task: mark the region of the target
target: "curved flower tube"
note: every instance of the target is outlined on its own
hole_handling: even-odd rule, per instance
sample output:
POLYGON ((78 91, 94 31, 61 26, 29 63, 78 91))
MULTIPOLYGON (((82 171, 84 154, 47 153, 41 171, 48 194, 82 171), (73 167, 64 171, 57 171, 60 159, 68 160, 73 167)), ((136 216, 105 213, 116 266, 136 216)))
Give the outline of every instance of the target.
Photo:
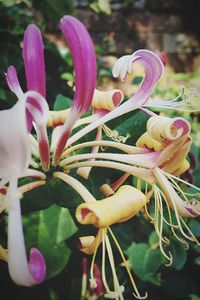
POLYGON ((8 213, 8 266, 10 275, 12 279, 16 284, 26 286, 30 286, 41 283, 44 279, 46 275, 46 266, 44 258, 40 251, 36 248, 31 248, 30 253, 29 264, 27 260, 25 245, 22 225, 20 203, 20 199, 16 194, 16 187, 12 180, 8 189, 7 201, 13 201, 9 208, 8 213))
POLYGON ((75 73, 75 92, 72 105, 71 111, 69 117, 61 128, 54 154, 54 164, 57 165, 73 126, 80 115, 88 111, 91 105, 93 95, 95 87, 96 81, 96 59, 94 51, 94 47, 92 41, 88 32, 82 23, 74 17, 70 16, 64 16, 60 22, 60 27, 68 44, 70 50, 73 58, 75 73))
POLYGON ((76 217, 79 223, 84 224, 92 224, 99 228, 104 228, 109 226, 115 223, 120 223, 125 221, 133 217, 136 213, 140 211, 143 206, 147 203, 148 199, 144 194, 135 188, 131 186, 126 185, 120 187, 118 191, 113 195, 109 197, 102 200, 89 203, 86 203, 79 205, 76 211, 76 217))
MULTIPOLYGON (((130 99, 112 111, 105 115, 100 119, 94 122, 81 130, 70 138, 67 143, 67 146, 69 146, 75 142, 80 138, 89 132, 101 125, 115 118, 131 111, 137 109, 141 108, 146 102, 149 98, 155 85, 163 74, 163 64, 159 57, 154 53, 148 50, 139 50, 129 56, 128 61, 123 68, 123 74, 122 79, 129 70, 130 71, 129 67, 134 61, 138 61, 142 63, 145 69, 145 76, 139 89, 136 94, 130 97, 130 99)), ((124 58, 120 63, 117 62, 114 68, 114 76, 120 75, 121 70, 122 66, 122 62, 124 63, 124 58)), ((125 61, 126 62, 127 57, 125 61)))
POLYGON ((0 162, 0 179, 1 177, 0 185, 2 186, 8 182, 9 186, 5 198, 6 208, 8 212, 8 265, 11 278, 18 284, 27 286, 41 282, 44 279, 46 270, 44 258, 40 252, 36 249, 32 250, 30 258, 30 265, 28 265, 26 255, 22 225, 20 205, 20 199, 21 195, 17 188, 17 184, 18 178, 28 170, 28 164, 29 166, 31 152, 29 143, 26 116, 26 98, 24 95, 11 109, 0 111, 0 126, 2 129, 0 133, 0 147, 1 151, 0 162))
MULTIPOLYGON (((38 92, 42 96, 40 101, 46 103, 45 96, 46 98, 46 77, 45 73, 44 52, 44 48, 41 33, 39 29, 36 25, 32 24, 27 27, 24 35, 23 46, 23 57, 26 77, 27 89, 38 92)), ((50 161, 49 145, 48 140, 46 128, 46 123, 38 125, 36 122, 35 127, 38 136, 40 156, 44 171, 49 169, 50 161)), ((33 108, 40 110, 40 106, 36 100, 35 97, 29 97, 27 103, 33 108)), ((28 109, 27 114, 28 129, 31 131, 33 119, 32 113, 28 109)))
MULTIPOLYGON (((41 94, 46 99, 46 77, 45 73, 44 52, 44 48, 41 33, 38 27, 34 24, 30 24, 27 28, 24 34, 23 45, 23 49, 22 54, 24 62, 25 71, 27 87, 27 90, 32 90, 37 92, 41 94)), ((29 126, 29 131, 31 131, 32 125, 32 119, 29 113, 27 117, 29 126)), ((29 97, 28 101, 34 106, 35 100, 29 97)))

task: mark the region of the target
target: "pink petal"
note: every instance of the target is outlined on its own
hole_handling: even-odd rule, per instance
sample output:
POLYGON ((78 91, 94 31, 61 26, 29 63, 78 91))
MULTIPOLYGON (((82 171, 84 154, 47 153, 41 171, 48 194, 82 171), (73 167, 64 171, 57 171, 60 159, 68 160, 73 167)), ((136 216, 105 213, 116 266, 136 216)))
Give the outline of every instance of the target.
POLYGON ((44 57, 43 48, 44 48, 40 30, 39 29, 36 25, 32 24, 27 27, 27 28, 24 35, 23 44, 23 57, 25 69, 27 84, 27 89, 36 91, 42 95, 44 98, 46 95, 46 83, 45 70, 44 57))
POLYGON ((30 251, 29 265, 29 269, 34 279, 37 283, 41 283, 45 278, 46 274, 46 265, 45 260, 42 254, 38 249, 33 247, 30 251))
POLYGON ((36 134, 37 132, 37 137, 39 145, 40 157, 43 168, 46 172, 49 168, 50 162, 49 143, 48 140, 46 124, 47 124, 48 112, 49 110, 48 105, 45 99, 41 95, 36 92, 32 91, 28 91, 25 95, 28 99, 27 103, 26 104, 26 108, 35 124, 36 134), (29 102, 30 96, 34 101, 34 105, 33 102, 29 102))
MULTIPOLYGON (((27 89, 35 91, 41 94, 45 99, 46 95, 46 79, 45 72, 44 53, 43 48, 44 48, 40 30, 36 25, 32 24, 27 27, 24 35, 23 44, 23 53, 22 51, 23 56, 27 85, 27 89)), ((29 129, 31 129, 32 117, 27 111, 27 120, 29 129)), ((36 105, 34 98, 29 98, 28 100, 31 104, 36 105)))
POLYGON ((127 65, 127 60, 128 63, 138 61, 142 63, 145 69, 145 76, 139 89, 132 97, 124 103, 112 111, 105 115, 101 118, 82 129, 69 139, 66 146, 69 146, 88 133, 99 126, 117 117, 134 110, 142 107, 146 103, 150 96, 155 85, 162 75, 164 67, 162 62, 158 56, 154 53, 148 50, 139 50, 129 56, 130 57, 126 56, 125 59, 123 57, 116 69, 115 67, 114 75, 117 77, 120 73, 122 78, 129 70, 129 65, 127 65), (125 67, 123 66, 124 60, 126 64, 125 67))
POLYGON ((133 96, 129 99, 131 99, 135 101, 141 101, 141 106, 144 105, 149 98, 155 85, 161 77, 163 73, 164 69, 163 63, 162 62, 158 56, 154 53, 150 51, 142 49, 135 52, 132 56, 132 60, 135 61, 139 61, 144 66, 145 72, 145 76, 140 87, 138 92, 133 96))
POLYGON ((191 129, 189 124, 185 119, 181 118, 175 118, 174 125, 178 130, 180 128, 182 131, 182 136, 188 133, 190 130, 191 129))
POLYGON ((16 69, 12 65, 8 67, 6 75, 6 81, 8 85, 8 86, 12 92, 16 94, 19 99, 23 94, 17 75, 16 69))
POLYGON ((93 43, 89 34, 85 27, 79 20, 74 17, 70 16, 64 16, 60 22, 60 27, 67 42, 69 48, 71 52, 73 58, 75 73, 75 93, 73 101, 73 107, 76 108, 79 113, 85 113, 89 109, 91 104, 96 82, 96 60, 93 43))

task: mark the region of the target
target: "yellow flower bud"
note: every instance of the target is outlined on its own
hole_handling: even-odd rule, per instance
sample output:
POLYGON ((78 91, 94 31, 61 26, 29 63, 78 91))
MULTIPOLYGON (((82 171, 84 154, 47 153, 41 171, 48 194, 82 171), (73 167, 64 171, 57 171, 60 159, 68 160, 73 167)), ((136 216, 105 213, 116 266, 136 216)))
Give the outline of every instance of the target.
POLYGON ((100 244, 102 240, 101 235, 98 233, 96 237, 92 236, 84 236, 79 238, 79 245, 80 251, 88 255, 90 255, 94 253, 95 249, 97 249, 100 244))

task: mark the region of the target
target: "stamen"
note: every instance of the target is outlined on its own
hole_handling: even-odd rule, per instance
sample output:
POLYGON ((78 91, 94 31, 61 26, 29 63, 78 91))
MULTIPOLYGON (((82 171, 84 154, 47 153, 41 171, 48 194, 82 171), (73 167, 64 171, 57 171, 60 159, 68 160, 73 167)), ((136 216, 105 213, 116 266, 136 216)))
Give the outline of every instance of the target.
POLYGON ((111 130, 107 125, 103 124, 102 127, 107 137, 109 137, 116 142, 125 143, 126 141, 130 136, 130 134, 127 134, 126 137, 122 136, 119 136, 119 134, 117 130, 111 130))
POLYGON ((171 253, 169 250, 169 255, 166 254, 163 248, 162 242, 166 243, 164 244, 169 244, 169 240, 165 238, 162 237, 163 227, 163 209, 161 195, 159 192, 159 191, 156 187, 154 192, 155 198, 155 230, 159 238, 159 243, 160 249, 163 255, 163 256, 170 262, 165 265, 168 266, 172 265, 172 261, 173 262, 171 253), (160 214, 160 224, 158 224, 159 220, 159 212, 160 214))
POLYGON ((105 241, 106 229, 101 229, 102 235, 102 278, 104 286, 106 290, 106 293, 109 294, 111 293, 111 291, 108 285, 106 278, 105 262, 105 241))
POLYGON ((120 298, 120 300, 124 300, 123 296, 122 295, 123 289, 119 284, 118 277, 117 279, 115 264, 112 250, 107 234, 105 237, 106 246, 108 254, 108 257, 109 259, 112 272, 114 288, 115 292, 114 294, 117 299, 120 298))
POLYGON ((196 186, 186 181, 185 181, 182 179, 178 177, 168 173, 162 170, 162 174, 163 172, 171 181, 171 178, 177 179, 176 180, 181 182, 199 191, 200 193, 200 188, 199 188, 196 186))
POLYGON ((138 299, 145 299, 147 298, 147 294, 146 292, 144 296, 142 296, 140 295, 135 282, 131 273, 129 265, 127 262, 127 261, 119 244, 113 232, 109 226, 108 229, 117 248, 119 252, 123 262, 123 264, 125 267, 128 274, 134 290, 136 292, 132 294, 138 299))
POLYGON ((99 241, 101 238, 101 229, 99 229, 97 236, 97 242, 95 246, 95 249, 93 254, 92 259, 90 270, 90 286, 93 290, 94 289, 97 287, 97 284, 94 277, 94 264, 98 248, 99 244, 100 244, 99 241))

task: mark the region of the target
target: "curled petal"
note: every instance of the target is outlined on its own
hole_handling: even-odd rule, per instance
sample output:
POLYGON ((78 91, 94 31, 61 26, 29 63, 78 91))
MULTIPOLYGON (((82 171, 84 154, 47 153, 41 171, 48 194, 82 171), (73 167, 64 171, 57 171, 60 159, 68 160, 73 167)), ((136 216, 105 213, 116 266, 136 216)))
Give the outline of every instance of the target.
POLYGON ((100 234, 99 233, 96 237, 92 236, 84 236, 79 238, 79 247, 80 251, 88 255, 90 255, 94 253, 95 249, 100 245, 102 238, 100 238, 100 234))
POLYGON ((174 118, 172 119, 167 117, 161 116, 154 116, 150 118, 149 119, 147 123, 147 131, 151 137, 159 142, 171 141, 175 140, 188 133, 189 133, 190 129, 190 124, 185 119, 181 118, 174 118))
POLYGON ((149 149, 151 149, 155 151, 159 151, 163 149, 163 145, 159 142, 151 137, 148 132, 146 132, 137 140, 136 145, 138 147, 145 147, 149 149))
POLYGON ((14 66, 9 66, 8 70, 7 68, 6 79, 6 83, 7 81, 8 86, 12 92, 16 94, 16 95, 19 99, 23 96, 23 92, 19 83, 19 81, 17 75, 16 68, 15 70, 14 66))
POLYGON ((135 52, 131 55, 122 57, 118 60, 113 68, 113 76, 115 77, 120 76, 121 80, 125 79, 126 74, 131 72, 131 64, 136 61, 137 61, 141 62, 144 67, 145 71, 145 75, 144 80, 143 80, 139 90, 133 97, 132 95, 132 99, 136 100, 141 97, 145 97, 143 105, 146 101, 147 101, 155 85, 162 75, 163 73, 164 67, 162 62, 158 56, 154 53, 151 51, 142 49, 135 52))
POLYGON ((74 17, 70 16, 64 16, 60 22, 60 27, 67 42, 69 48, 71 52, 73 58, 75 73, 75 93, 73 101, 73 106, 81 114, 86 112, 90 107, 95 87, 96 81, 96 60, 93 43, 89 34, 85 27, 79 20, 74 17))
POLYGON ((30 99, 34 99, 34 103, 29 101, 27 101, 26 107, 35 123, 35 127, 37 135, 37 140, 38 138, 40 156, 41 162, 44 170, 49 170, 50 160, 49 145, 46 126, 48 118, 48 112, 49 110, 48 105, 46 101, 43 97, 43 96, 38 93, 34 91, 28 91, 25 95, 26 98, 33 97, 30 99))
POLYGON ((144 194, 135 188, 131 186, 122 186, 115 194, 109 197, 99 201, 88 203, 86 203, 79 205, 76 211, 76 217, 78 221, 82 224, 92 224, 99 228, 104 228, 109 226, 115 223, 120 223, 125 221, 129 219, 142 209, 143 206, 147 203, 147 199, 144 194))
MULTIPOLYGON (((129 57, 125 59, 126 63, 125 67, 122 66, 123 75, 125 73, 124 69, 129 72, 130 68, 130 63, 137 60, 141 62, 144 66, 145 70, 145 76, 139 89, 130 99, 112 111, 108 113, 101 118, 84 128, 72 136, 67 142, 67 146, 69 146, 76 141, 89 132, 101 125, 117 117, 134 110, 142 107, 146 103, 150 96, 155 85, 162 75, 163 71, 163 64, 158 56, 152 52, 147 50, 138 50, 129 57)), ((119 73, 114 72, 114 75, 117 75, 119 73)))
POLYGON ((16 190, 17 186, 13 186, 13 183, 10 183, 8 192, 7 199, 10 203, 8 211, 8 266, 10 275, 14 282, 19 285, 28 286, 34 285, 39 283, 43 281, 46 275, 46 266, 45 261, 41 253, 35 248, 31 249, 30 256, 30 264, 28 263, 26 253, 22 224, 21 216, 20 201, 16 196, 16 190))

